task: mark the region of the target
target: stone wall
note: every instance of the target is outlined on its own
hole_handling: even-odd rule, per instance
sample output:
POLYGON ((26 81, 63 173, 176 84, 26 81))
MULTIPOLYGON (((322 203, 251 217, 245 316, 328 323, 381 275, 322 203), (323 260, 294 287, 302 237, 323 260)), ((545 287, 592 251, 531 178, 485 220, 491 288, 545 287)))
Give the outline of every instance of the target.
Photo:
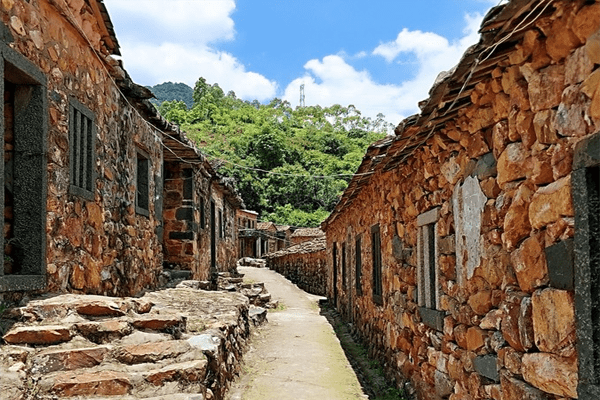
POLYGON ((327 260, 325 246, 325 238, 309 241, 298 245, 292 246, 286 249, 271 253, 266 256, 268 268, 277 272, 284 276, 300 288, 310 293, 323 296, 326 296, 327 274, 327 260))
POLYGON ((211 266, 211 237, 213 228, 216 243, 215 250, 215 260, 216 272, 232 270, 235 266, 237 249, 237 232, 234 228, 236 206, 229 201, 221 184, 213 178, 214 172, 210 172, 201 164, 170 163, 165 163, 165 170, 164 235, 165 262, 168 267, 192 271, 195 279, 204 280, 209 279, 211 266), (214 206, 214 222, 211 216, 211 201, 214 206))
MULTIPOLYGON (((39 289, 55 292, 69 291, 116 295, 132 294, 156 284, 162 261, 159 241, 155 231, 159 223, 155 213, 155 200, 158 196, 154 179, 147 179, 147 212, 141 213, 136 210, 136 179, 138 158, 148 159, 147 177, 161 177, 162 148, 156 133, 129 104, 107 71, 120 71, 122 77, 126 77, 116 60, 107 55, 112 50, 99 20, 100 14, 84 1, 59 2, 40 0, 27 2, 10 0, 2 3, 0 16, 6 27, 2 31, 2 38, 7 47, 2 52, 5 62, 5 78, 23 87, 30 87, 29 81, 21 79, 22 73, 6 66, 17 64, 16 69, 22 71, 38 71, 47 81, 31 86, 43 92, 39 110, 47 135, 36 141, 47 158, 29 169, 28 174, 35 176, 41 168, 45 171, 39 187, 33 188, 32 197, 47 193, 46 205, 38 210, 35 219, 44 222, 45 235, 32 250, 23 243, 25 253, 43 254, 36 265, 47 265, 44 271, 23 271, 24 279, 6 269, 4 289, 39 289), (91 115, 94 150, 90 166, 94 180, 88 197, 72 189, 69 132, 74 104, 84 113, 91 115), (29 281, 37 283, 19 285, 29 281)), ((38 184, 16 174, 14 184, 29 187, 38 184)), ((6 244, 18 245, 19 241, 6 236, 6 244)), ((42 235, 43 228, 31 229, 31 235, 42 235)))
MULTIPOLYGON (((578 398, 577 391, 596 394, 589 350, 600 346, 587 336, 589 319, 575 307, 573 276, 573 238, 577 229, 573 200, 573 159, 580 159, 583 166, 597 165, 600 153, 596 144, 600 122, 598 82, 600 57, 600 3, 580 1, 557 1, 493 56, 493 63, 474 64, 472 53, 483 59, 488 53, 476 53, 497 42, 484 39, 463 60, 451 76, 430 91, 435 95, 421 109, 437 111, 409 119, 398 127, 397 136, 372 145, 359 172, 374 171, 370 177, 355 177, 332 215, 325 222, 329 268, 328 294, 346 319, 351 320, 371 347, 371 354, 384 361, 388 375, 400 383, 410 379, 421 399, 541 399, 578 398), (577 354, 577 337, 587 339, 588 351, 577 354), (451 103, 455 110, 452 118, 442 116, 451 103), (585 358, 588 365, 578 371, 578 358, 585 358), (461 100, 452 104, 462 86, 461 100), (380 236, 380 248, 372 242, 380 236), (377 287, 379 273, 382 288, 377 287)), ((490 33, 494 22, 509 32, 513 30, 514 1, 490 17, 481 31, 490 33)), ((577 245, 584 261, 589 254, 590 231, 577 245)), ((580 304, 597 311, 590 301, 591 290, 578 292, 580 304)), ((578 190, 587 183, 581 177, 578 190)), ((587 221, 587 214, 577 220, 587 221)))

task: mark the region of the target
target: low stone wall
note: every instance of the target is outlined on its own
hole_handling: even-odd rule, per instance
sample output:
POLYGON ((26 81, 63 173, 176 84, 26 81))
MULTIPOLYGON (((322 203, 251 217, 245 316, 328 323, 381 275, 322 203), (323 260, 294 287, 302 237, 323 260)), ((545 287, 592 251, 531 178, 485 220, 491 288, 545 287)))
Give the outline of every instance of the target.
POLYGON ((186 288, 177 288, 147 293, 143 298, 115 298, 96 296, 64 295, 43 300, 30 301, 26 306, 10 310, 4 314, 13 319, 13 325, 3 338, 7 345, 0 346, 0 391, 6 399, 33 398, 43 400, 59 397, 86 398, 97 396, 117 396, 121 400, 152 398, 187 399, 223 399, 231 381, 240 370, 240 363, 250 331, 249 303, 247 297, 238 293, 210 292, 186 288))
POLYGON ((325 246, 325 238, 320 238, 314 240, 302 243, 277 252, 266 255, 267 263, 268 268, 281 274, 307 292, 318 295, 325 296, 326 292, 327 278, 327 262, 325 246))

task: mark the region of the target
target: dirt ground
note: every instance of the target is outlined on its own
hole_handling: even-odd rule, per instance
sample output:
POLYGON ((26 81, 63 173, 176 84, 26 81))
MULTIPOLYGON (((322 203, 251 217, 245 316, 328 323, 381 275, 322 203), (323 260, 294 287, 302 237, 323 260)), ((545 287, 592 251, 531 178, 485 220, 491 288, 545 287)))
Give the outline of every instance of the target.
POLYGON ((268 312, 269 323, 262 327, 251 340, 250 347, 244 358, 243 374, 232 384, 227 400, 308 400, 321 399, 334 400, 367 399, 356 376, 343 351, 333 329, 324 316, 319 315, 318 296, 311 295, 301 290, 280 275, 267 269, 240 267, 237 272, 245 274, 245 282, 263 282, 274 300, 279 300, 280 306, 277 310, 268 312))

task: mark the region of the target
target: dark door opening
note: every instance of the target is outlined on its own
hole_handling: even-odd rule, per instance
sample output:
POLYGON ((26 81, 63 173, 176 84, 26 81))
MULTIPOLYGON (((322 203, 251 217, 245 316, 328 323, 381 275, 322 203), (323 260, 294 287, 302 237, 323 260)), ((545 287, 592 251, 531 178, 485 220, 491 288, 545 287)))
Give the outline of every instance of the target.
POLYGON ((216 279, 217 268, 216 267, 216 216, 215 203, 211 200, 210 209, 210 219, 211 241, 211 260, 210 269, 211 279, 216 279))

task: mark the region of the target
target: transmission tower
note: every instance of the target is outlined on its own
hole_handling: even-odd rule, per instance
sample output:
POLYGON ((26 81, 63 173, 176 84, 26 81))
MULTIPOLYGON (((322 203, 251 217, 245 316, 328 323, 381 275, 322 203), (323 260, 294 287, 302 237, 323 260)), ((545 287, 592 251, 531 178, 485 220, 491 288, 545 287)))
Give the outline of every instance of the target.
POLYGON ((305 85, 303 84, 301 84, 300 87, 300 96, 299 107, 305 107, 305 94, 304 89, 305 85))

